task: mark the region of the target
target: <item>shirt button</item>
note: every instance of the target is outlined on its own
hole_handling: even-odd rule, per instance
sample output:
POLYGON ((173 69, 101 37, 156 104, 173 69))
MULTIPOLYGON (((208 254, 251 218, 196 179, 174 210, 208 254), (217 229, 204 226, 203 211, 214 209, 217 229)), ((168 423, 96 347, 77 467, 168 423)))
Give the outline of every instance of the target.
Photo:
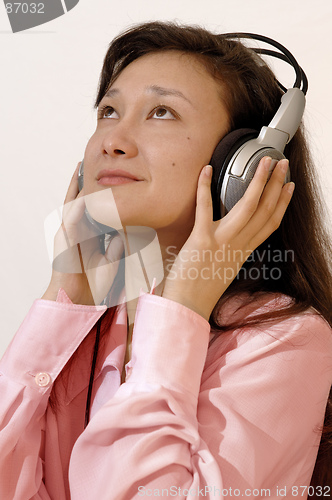
POLYGON ((38 373, 35 377, 35 381, 38 386, 41 387, 47 387, 51 382, 51 378, 49 374, 47 373, 38 373))

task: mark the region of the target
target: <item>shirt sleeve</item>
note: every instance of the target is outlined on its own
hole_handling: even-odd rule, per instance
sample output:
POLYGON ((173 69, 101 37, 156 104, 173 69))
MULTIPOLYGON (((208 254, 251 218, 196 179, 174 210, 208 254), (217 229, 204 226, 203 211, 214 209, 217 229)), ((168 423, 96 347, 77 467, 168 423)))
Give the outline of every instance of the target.
POLYGON ((54 381, 66 363, 95 323, 107 308, 103 306, 84 306, 72 304, 66 297, 64 291, 60 291, 57 302, 40 299, 36 300, 5 353, 0 364, 0 499, 7 500, 50 499, 43 482, 43 464, 40 454, 42 439, 43 419, 51 390, 54 381))
POLYGON ((332 339, 330 327, 316 314, 303 314, 264 328, 249 328, 222 336, 208 350, 210 327, 205 319, 182 305, 162 297, 146 294, 139 298, 133 336, 132 357, 128 381, 121 385, 114 397, 95 414, 73 448, 69 473, 72 500, 88 498, 127 500, 151 496, 181 498, 203 497, 211 499, 235 496, 280 498, 287 489, 287 495, 292 496, 292 488, 309 485, 320 439, 319 427, 322 423, 332 378, 332 339))

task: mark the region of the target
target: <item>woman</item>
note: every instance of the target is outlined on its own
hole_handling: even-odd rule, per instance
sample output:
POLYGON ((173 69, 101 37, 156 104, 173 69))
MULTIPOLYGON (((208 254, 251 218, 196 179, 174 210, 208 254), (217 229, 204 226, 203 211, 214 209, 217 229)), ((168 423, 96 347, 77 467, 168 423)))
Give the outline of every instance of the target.
POLYGON ((206 167, 219 140, 233 129, 248 127, 259 129, 270 121, 279 105, 282 93, 271 70, 250 50, 243 45, 200 29, 161 23, 149 23, 130 30, 113 41, 105 57, 97 98, 98 122, 84 155, 84 188, 78 193, 78 165, 67 194, 62 224, 55 241, 55 260, 51 281, 42 299, 36 301, 1 362, 2 412, 0 474, 0 499, 93 499, 125 499, 154 496, 222 498, 228 496, 265 497, 330 496, 330 391, 332 376, 331 295, 330 273, 326 251, 331 248, 319 218, 321 210, 304 137, 300 129, 286 148, 294 183, 284 183, 288 162, 280 160, 268 181, 271 159, 263 158, 245 195, 223 219, 212 222, 211 167, 206 167), (132 277, 128 271, 132 237, 138 227, 149 228, 157 233, 165 274, 162 282, 138 298, 129 294, 132 277), (91 217, 105 225, 119 228, 119 234, 104 251, 84 212, 86 206, 91 217), (98 305, 107 294, 110 307, 98 305), (127 257, 118 264, 124 249, 127 257), (325 428, 320 442, 326 409, 325 428))

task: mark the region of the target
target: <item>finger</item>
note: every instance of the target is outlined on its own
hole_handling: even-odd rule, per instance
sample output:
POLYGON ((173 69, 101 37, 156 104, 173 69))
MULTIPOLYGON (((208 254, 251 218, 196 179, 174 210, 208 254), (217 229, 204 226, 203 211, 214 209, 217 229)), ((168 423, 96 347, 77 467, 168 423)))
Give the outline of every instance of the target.
POLYGON ((105 259, 110 262, 114 262, 120 259, 124 250, 124 244, 122 239, 120 236, 116 235, 110 242, 105 252, 105 259))
POLYGON ((251 239, 252 235, 257 234, 271 218, 272 223, 277 218, 280 211, 280 203, 282 203, 285 195, 281 196, 285 178, 288 167, 288 160, 283 160, 278 162, 269 180, 264 189, 255 212, 251 218, 244 227, 241 233, 242 237, 246 239, 251 239), (278 204, 279 202, 279 208, 276 210, 278 204))
POLYGON ((64 204, 68 203, 70 201, 74 200, 79 192, 78 183, 78 176, 79 168, 81 164, 79 161, 70 182, 65 199, 64 204))
POLYGON ((246 226, 257 210, 259 202, 268 178, 271 161, 271 157, 263 157, 260 161, 254 176, 242 198, 238 201, 225 217, 221 220, 223 226, 230 224, 234 233, 238 233, 240 231, 246 226))
POLYGON ((80 244, 82 259, 85 271, 92 270, 98 267, 105 266, 117 262, 121 257, 123 253, 124 249, 124 245, 121 238, 118 234, 112 238, 105 251, 103 250, 104 246, 104 242, 100 246, 100 238, 99 236, 86 240, 80 244))
POLYGON ((294 191, 295 185, 293 182, 291 182, 284 185, 274 211, 266 222, 259 230, 255 232, 251 239, 250 243, 251 247, 256 248, 268 238, 280 225, 288 206, 290 202, 294 191))
POLYGON ((258 210, 262 210, 268 213, 273 212, 276 205, 279 199, 281 192, 283 186, 285 181, 285 177, 288 169, 289 163, 287 159, 282 159, 284 160, 279 161, 274 169, 270 178, 265 187, 259 202, 258 210))
POLYGON ((76 225, 81 219, 84 213, 85 207, 86 207, 85 202, 85 198, 83 194, 79 192, 79 195, 74 199, 64 204, 63 209, 62 215, 63 223, 66 227, 67 231, 72 227, 76 225))
POLYGON ((202 228, 206 228, 210 226, 213 221, 213 209, 211 192, 212 166, 207 164, 202 170, 199 177, 198 183, 196 203, 195 221, 195 225, 202 228))

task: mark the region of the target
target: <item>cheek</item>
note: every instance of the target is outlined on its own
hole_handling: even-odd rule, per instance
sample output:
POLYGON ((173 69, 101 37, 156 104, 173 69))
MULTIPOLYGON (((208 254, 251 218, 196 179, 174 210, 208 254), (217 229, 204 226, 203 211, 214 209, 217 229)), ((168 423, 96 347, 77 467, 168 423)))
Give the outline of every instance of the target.
POLYGON ((168 156, 167 168, 165 169, 164 174, 167 170, 167 175, 165 175, 165 183, 161 186, 165 191, 165 185, 168 185, 168 197, 170 204, 176 210, 183 213, 187 217, 191 217, 195 211, 198 180, 200 174, 204 166, 209 163, 214 150, 216 139, 211 137, 207 138, 198 138, 188 134, 176 152, 174 148, 167 152, 168 156))
MULTIPOLYGON (((95 131, 88 141, 85 150, 85 156, 88 157, 92 157, 93 155, 96 151, 98 140, 98 136, 96 131, 95 131)), ((100 139, 99 142, 100 144, 100 139)))
POLYGON ((214 136, 202 133, 202 130, 200 134, 192 135, 187 135, 185 141, 183 145, 183 150, 188 164, 189 161, 190 165, 188 168, 198 176, 200 171, 203 167, 209 163, 216 145, 217 140, 214 136))
POLYGON ((191 206, 195 201, 198 180, 201 170, 210 159, 210 148, 203 147, 202 142, 195 140, 191 135, 185 135, 184 140, 178 141, 174 140, 172 146, 170 142, 165 146, 165 142, 162 149, 164 154, 161 154, 161 147, 155 149, 153 157, 151 157, 153 170, 152 171, 152 179, 156 189, 161 193, 165 193, 163 197, 169 198, 171 203, 176 203, 176 205, 191 206))
POLYGON ((165 170, 162 176, 161 175, 157 184, 156 182, 156 192, 159 199, 163 199, 163 204, 168 207, 168 210, 179 215, 182 213, 188 216, 195 207, 196 203, 197 184, 200 168, 194 168, 191 162, 184 163, 186 162, 175 159, 169 163, 167 171, 165 170))
POLYGON ((165 141, 162 148, 157 148, 155 152, 156 156, 165 164, 166 163, 168 168, 180 168, 192 173, 198 172, 204 165, 205 158, 210 157, 208 152, 212 148, 207 148, 201 141, 189 136, 186 136, 182 139, 176 138, 172 141, 165 141))

